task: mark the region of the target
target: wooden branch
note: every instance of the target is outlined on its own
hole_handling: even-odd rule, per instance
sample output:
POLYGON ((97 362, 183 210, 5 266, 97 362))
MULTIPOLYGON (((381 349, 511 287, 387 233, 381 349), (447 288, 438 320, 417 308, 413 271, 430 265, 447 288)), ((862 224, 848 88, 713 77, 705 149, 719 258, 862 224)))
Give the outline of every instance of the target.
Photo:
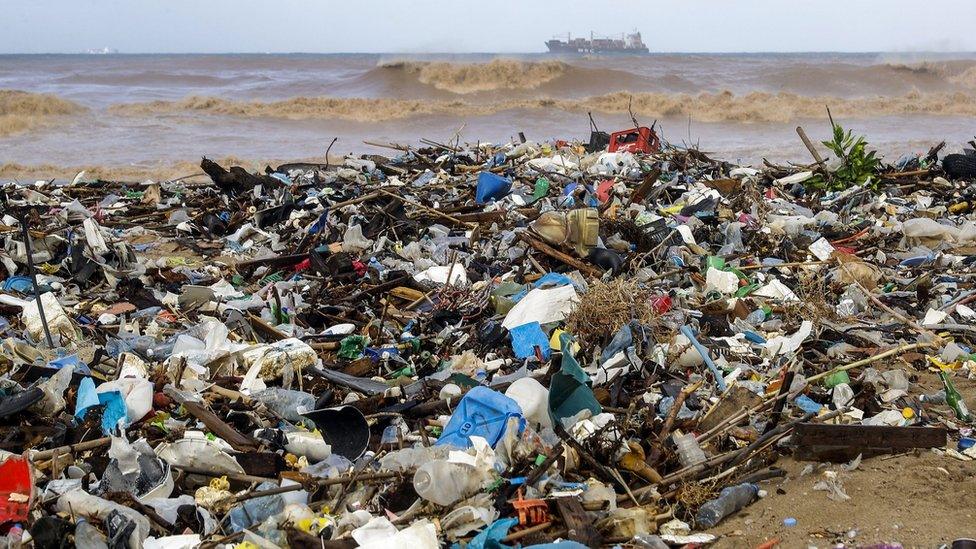
POLYGON ((536 250, 562 262, 574 268, 587 275, 598 278, 602 276, 603 271, 596 267, 588 264, 579 259, 564 253, 552 247, 546 243, 530 235, 524 231, 516 233, 521 240, 536 250))

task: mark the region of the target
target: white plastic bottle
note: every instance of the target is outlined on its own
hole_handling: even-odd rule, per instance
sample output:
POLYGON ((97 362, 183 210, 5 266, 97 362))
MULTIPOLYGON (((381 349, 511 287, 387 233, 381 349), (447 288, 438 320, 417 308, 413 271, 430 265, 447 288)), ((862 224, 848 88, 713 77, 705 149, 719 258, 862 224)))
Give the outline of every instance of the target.
POLYGON ((450 505, 460 500, 473 495, 481 488, 485 475, 474 468, 466 465, 451 463, 445 460, 434 460, 424 464, 416 471, 413 482, 415 490, 421 498, 442 506, 450 505))

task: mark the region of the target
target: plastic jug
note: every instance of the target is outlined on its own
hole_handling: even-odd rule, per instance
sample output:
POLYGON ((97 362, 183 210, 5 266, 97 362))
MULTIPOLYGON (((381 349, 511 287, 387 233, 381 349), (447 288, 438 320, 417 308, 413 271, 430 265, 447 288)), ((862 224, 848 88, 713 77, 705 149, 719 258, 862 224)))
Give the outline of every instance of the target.
POLYGON ((493 448, 504 435, 509 417, 516 417, 520 418, 519 433, 524 429, 525 421, 522 411, 517 402, 498 392, 479 385, 470 390, 460 401, 442 435, 435 444, 440 445, 449 445, 461 448, 467 448, 471 446, 470 436, 482 436, 493 448))
POLYGON ((581 208, 570 211, 567 215, 567 220, 568 240, 573 246, 575 251, 579 257, 586 257, 592 249, 596 247, 599 236, 599 213, 597 209, 593 208, 581 208))

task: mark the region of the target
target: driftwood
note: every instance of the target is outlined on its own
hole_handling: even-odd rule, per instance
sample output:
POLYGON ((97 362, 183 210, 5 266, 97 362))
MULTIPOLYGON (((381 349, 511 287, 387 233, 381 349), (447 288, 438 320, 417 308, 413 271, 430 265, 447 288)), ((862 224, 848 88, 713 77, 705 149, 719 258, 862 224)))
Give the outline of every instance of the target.
POLYGON ((552 247, 540 240, 523 231, 516 233, 520 239, 536 250, 562 262, 567 265, 574 268, 587 275, 597 277, 602 276, 603 272, 598 268, 560 251, 552 247))

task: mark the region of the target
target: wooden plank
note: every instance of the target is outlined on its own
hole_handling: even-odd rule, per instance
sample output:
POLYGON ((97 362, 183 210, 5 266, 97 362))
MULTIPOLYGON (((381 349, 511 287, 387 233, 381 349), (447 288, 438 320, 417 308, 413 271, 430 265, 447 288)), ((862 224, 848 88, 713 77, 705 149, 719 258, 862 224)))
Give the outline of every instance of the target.
POLYGON ((567 528, 567 537, 571 540, 576 541, 590 547, 598 547, 602 545, 602 537, 593 525, 595 520, 585 511, 576 497, 560 497, 555 500, 557 508, 567 528))
POLYGON ((248 319, 253 329, 264 337, 272 341, 280 341, 288 338, 288 336, 253 313, 248 313, 248 319))
POLYGON ((911 449, 945 447, 948 431, 943 427, 902 427, 800 423, 795 428, 794 435, 797 446, 797 458, 828 461, 842 461, 851 459, 859 454, 866 456, 902 452, 911 449))

